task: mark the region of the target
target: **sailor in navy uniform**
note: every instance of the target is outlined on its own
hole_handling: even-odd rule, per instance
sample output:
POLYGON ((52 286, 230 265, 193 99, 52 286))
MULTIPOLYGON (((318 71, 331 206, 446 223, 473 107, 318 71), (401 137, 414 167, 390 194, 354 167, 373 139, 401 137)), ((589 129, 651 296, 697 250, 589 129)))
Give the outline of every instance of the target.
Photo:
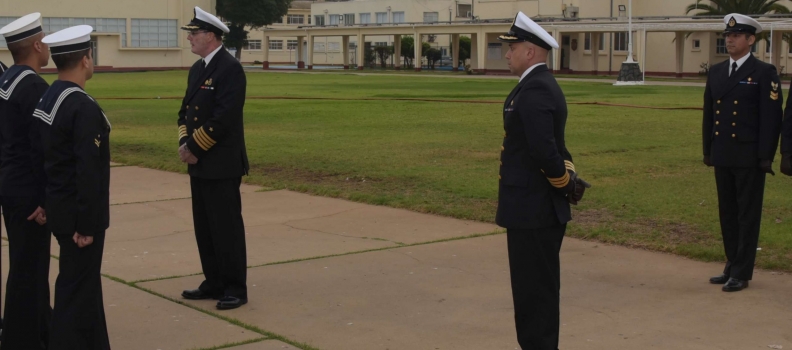
POLYGON ((46 184, 43 156, 37 120, 32 116, 37 104, 49 85, 37 74, 49 62, 49 48, 42 42, 43 36, 40 13, 34 13, 22 17, 0 29, 0 35, 4 36, 15 62, 0 78, 0 164, 0 200, 3 205, 3 214, 9 240, 9 259, 10 263, 4 314, 5 332, 0 350, 19 349, 47 349, 51 315, 49 280, 50 252, 50 235, 46 225, 44 188, 46 184))
POLYGON ((726 27, 724 35, 730 59, 712 66, 709 72, 704 95, 703 118, 703 147, 704 163, 708 166, 714 166, 719 205, 720 223, 727 262, 721 275, 710 278, 710 283, 721 285, 723 291, 732 292, 747 288, 752 277, 759 236, 766 173, 774 174, 771 168, 772 162, 777 151, 782 120, 782 91, 776 68, 753 57, 750 50, 762 28, 758 22, 750 17, 735 13, 724 16, 726 27))
POLYGON ((504 136, 501 152, 498 205, 496 219, 498 225, 506 228, 513 300, 518 343, 525 350, 557 350, 559 336, 559 310, 560 270, 559 254, 567 223, 571 220, 570 203, 575 204, 581 199, 588 184, 577 176, 571 155, 565 147, 564 132, 568 114, 564 94, 545 64, 550 50, 558 47, 557 42, 543 29, 520 11, 516 17, 509 33, 499 37, 500 41, 509 43, 509 50, 506 56, 512 74, 520 77, 520 81, 505 101, 503 114, 504 136))
POLYGON ((246 249, 244 225, 241 210, 240 184, 242 177, 249 169, 244 140, 243 115, 246 86, 246 77, 241 65, 222 45, 222 35, 229 32, 228 27, 216 17, 196 7, 194 19, 181 29, 187 30, 193 53, 202 56, 189 71, 187 91, 178 114, 179 155, 182 161, 187 163, 191 184, 193 219, 197 244, 205 279, 197 289, 183 291, 182 296, 187 299, 218 299, 217 308, 222 310, 236 308, 248 302, 246 279, 246 249))
POLYGON ((53 311, 50 350, 87 349, 105 350, 110 348, 104 311, 100 272, 106 230, 109 225, 110 148, 109 143, 110 124, 97 102, 84 91, 85 83, 93 75, 93 63, 90 42, 91 26, 82 25, 61 30, 44 38, 43 42, 50 46, 52 59, 58 68, 58 78, 44 94, 34 113, 40 121, 47 179, 46 194, 46 205, 48 225, 60 245, 59 266, 60 271, 55 286, 55 303, 53 311))

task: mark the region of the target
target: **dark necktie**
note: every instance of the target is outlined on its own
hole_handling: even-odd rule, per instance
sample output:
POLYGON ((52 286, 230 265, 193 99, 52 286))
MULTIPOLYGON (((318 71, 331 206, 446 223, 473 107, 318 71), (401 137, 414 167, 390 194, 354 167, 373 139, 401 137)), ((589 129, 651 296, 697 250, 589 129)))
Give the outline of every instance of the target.
POLYGON ((200 77, 203 73, 206 67, 206 61, 202 59, 199 71, 199 75, 200 77))
POLYGON ((732 65, 732 69, 730 75, 730 76, 734 75, 738 67, 737 63, 735 62, 733 62, 732 65))

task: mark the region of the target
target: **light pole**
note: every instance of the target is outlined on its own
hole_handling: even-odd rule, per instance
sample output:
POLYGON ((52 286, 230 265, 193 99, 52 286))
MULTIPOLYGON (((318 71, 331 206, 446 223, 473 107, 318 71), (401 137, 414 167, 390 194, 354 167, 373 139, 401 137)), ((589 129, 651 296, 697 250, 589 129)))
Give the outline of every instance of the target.
MULTIPOLYGON (((632 23, 632 0, 629 0, 628 5, 628 55, 626 60, 622 64, 617 81, 614 85, 640 85, 644 84, 644 77, 639 64, 633 60, 633 46, 632 23)), ((646 46, 646 35, 644 35, 644 43, 643 41, 644 49, 646 46)))

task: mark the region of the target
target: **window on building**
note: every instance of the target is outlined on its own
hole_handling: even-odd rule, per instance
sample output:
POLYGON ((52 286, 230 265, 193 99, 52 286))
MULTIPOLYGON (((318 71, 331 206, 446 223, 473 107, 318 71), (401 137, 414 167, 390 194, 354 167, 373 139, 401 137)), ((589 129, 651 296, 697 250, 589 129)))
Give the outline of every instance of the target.
POLYGON ((287 15, 287 24, 304 24, 304 15, 300 15, 291 14, 287 15))
POLYGON ((324 26, 325 24, 325 16, 323 15, 315 15, 314 17, 315 21, 315 25, 320 26, 324 26))
POLYGON ((248 40, 248 44, 246 48, 246 50, 261 50, 261 48, 262 40, 248 40))
POLYGON ((628 33, 626 32, 616 32, 618 33, 614 33, 614 45, 613 49, 616 51, 627 51, 628 49, 628 44, 629 40, 628 33))
POLYGON ((405 21, 405 13, 402 11, 398 12, 394 12, 392 13, 393 19, 392 23, 404 23, 405 21))
POLYGON ((328 41, 327 46, 328 51, 332 52, 336 52, 340 51, 341 42, 329 42, 328 41))
POLYGON ((132 19, 131 32, 131 47, 178 47, 177 20, 163 19, 132 19))
POLYGON ((349 42, 348 47, 350 49, 356 49, 357 47, 357 43, 355 42, 349 42))
POLYGON ((721 38, 718 38, 716 41, 716 53, 719 54, 727 54, 726 46, 725 43, 725 39, 721 38))
POLYGON ((503 58, 502 51, 502 44, 500 43, 489 43, 488 46, 487 55, 487 59, 494 60, 498 60, 503 58))
POLYGON ((423 15, 423 22, 428 23, 438 22, 439 18, 439 13, 437 12, 424 12, 423 15))
POLYGON ((701 46, 700 41, 699 39, 696 39, 692 40, 692 48, 695 49, 700 49, 701 46))
POLYGON ((307 17, 307 21, 309 22, 307 22, 310 26, 311 22, 311 16, 309 15, 307 16, 305 17, 307 17))
POLYGON ((369 13, 360 13, 360 23, 363 24, 370 24, 371 22, 371 14, 369 13))
POLYGON ((457 17, 467 18, 471 18, 472 16, 472 8, 471 4, 461 4, 457 3, 457 17))
MULTIPOLYGON (((93 26, 96 33, 102 33, 121 34, 121 47, 127 47, 127 42, 126 19, 120 18, 68 18, 46 17, 41 19, 43 32, 49 34, 71 26, 82 24, 87 24, 93 26)), ((0 17, 0 28, 18 19, 18 17, 0 17)), ((0 38, 0 47, 7 47, 7 43, 1 35, 0 38)), ((175 28, 173 33, 176 34, 175 28)))
POLYGON ((331 14, 333 15, 329 15, 329 25, 339 25, 339 24, 341 20, 341 15, 331 14))
POLYGON ((387 13, 385 12, 378 12, 374 15, 376 15, 376 23, 388 23, 387 13))
MULTIPOLYGON (((591 51, 591 43, 592 33, 587 33, 585 34, 584 45, 584 50, 587 51, 591 51)), ((598 49, 602 51, 603 49, 604 51, 604 33, 599 33, 599 45, 598 49)))
POLYGON ((765 53, 770 53, 771 46, 769 42, 765 42, 765 53))
POLYGON ((346 25, 354 25, 355 23, 355 14, 344 14, 344 20, 343 24, 346 25))
POLYGON ((269 50, 283 50, 283 41, 281 40, 270 40, 269 45, 269 50))
POLYGON ((323 42, 314 42, 314 52, 325 52, 326 50, 325 43, 323 42))
POLYGON ((287 40, 287 50, 297 50, 298 44, 297 40, 287 40))

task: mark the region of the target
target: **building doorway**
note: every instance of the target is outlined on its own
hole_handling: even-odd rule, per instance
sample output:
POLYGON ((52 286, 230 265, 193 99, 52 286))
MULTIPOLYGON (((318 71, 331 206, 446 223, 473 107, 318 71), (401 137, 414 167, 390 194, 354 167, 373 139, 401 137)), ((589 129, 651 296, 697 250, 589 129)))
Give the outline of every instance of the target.
POLYGON ((561 70, 566 70, 570 69, 570 58, 571 54, 570 41, 570 35, 562 35, 561 56, 560 64, 561 66, 561 70))

